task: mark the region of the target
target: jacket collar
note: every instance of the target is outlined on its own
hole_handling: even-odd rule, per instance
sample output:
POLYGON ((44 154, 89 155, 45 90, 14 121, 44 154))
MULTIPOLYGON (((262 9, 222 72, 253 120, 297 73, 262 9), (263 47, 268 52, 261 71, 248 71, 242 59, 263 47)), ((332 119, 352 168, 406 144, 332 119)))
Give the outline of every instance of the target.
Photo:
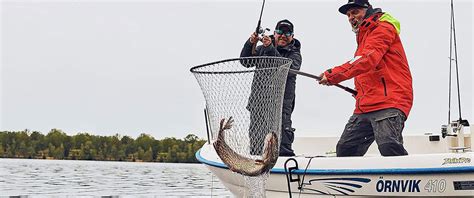
POLYGON ((383 14, 382 12, 376 12, 370 16, 363 21, 359 26, 359 33, 357 34, 364 34, 366 31, 371 29, 377 26, 380 18, 383 14))

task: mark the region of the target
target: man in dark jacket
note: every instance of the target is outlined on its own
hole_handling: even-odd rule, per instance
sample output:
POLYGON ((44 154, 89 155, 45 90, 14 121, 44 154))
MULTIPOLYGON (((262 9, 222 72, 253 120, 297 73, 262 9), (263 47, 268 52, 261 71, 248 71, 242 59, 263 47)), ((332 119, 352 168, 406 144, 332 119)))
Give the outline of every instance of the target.
POLYGON ((339 12, 347 16, 353 30, 356 34, 358 46, 353 59, 341 65, 329 69, 320 75, 322 79, 319 84, 332 85, 353 78, 357 92, 356 99, 356 107, 352 116, 349 120, 339 141, 336 148, 337 156, 363 156, 369 147, 375 140, 382 156, 399 156, 408 154, 403 145, 402 132, 413 103, 412 77, 402 43, 399 36, 400 32, 400 22, 378 8, 374 9, 367 0, 350 0, 347 4, 340 7, 339 12))
MULTIPOLYGON (((273 56, 289 58, 293 60, 291 67, 290 69, 299 70, 301 65, 302 59, 300 51, 301 45, 299 41, 294 38, 294 26, 290 21, 285 19, 278 22, 273 35, 271 36, 264 36, 261 38, 255 33, 253 33, 243 46, 240 57, 261 56, 273 56), (252 48, 260 40, 263 44, 257 47, 256 46, 255 54, 252 53, 252 48)), ((294 128, 292 128, 292 124, 291 115, 294 109, 295 101, 296 74, 288 73, 284 96, 282 116, 282 129, 280 149, 280 156, 293 156, 295 155, 291 146, 294 139, 294 128)), ((251 142, 251 154, 261 154, 261 146, 263 146, 263 140, 256 138, 255 134, 258 134, 258 126, 259 122, 254 121, 265 115, 259 115, 259 112, 251 112, 251 116, 249 133, 251 142)))

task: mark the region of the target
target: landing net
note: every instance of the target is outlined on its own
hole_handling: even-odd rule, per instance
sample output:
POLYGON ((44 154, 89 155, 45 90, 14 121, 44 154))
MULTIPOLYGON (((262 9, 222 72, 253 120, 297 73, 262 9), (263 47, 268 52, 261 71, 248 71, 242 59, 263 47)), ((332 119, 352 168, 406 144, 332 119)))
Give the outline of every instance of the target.
MULTIPOLYGON (((208 120, 212 141, 217 141, 221 121, 225 118, 225 121, 232 117, 233 121, 232 126, 223 132, 225 137, 225 142, 235 153, 227 152, 220 158, 226 158, 228 163, 227 166, 235 166, 239 163, 242 163, 242 157, 257 160, 265 157, 264 151, 265 139, 270 133, 275 133, 277 138, 276 149, 276 157, 278 157, 281 133, 281 121, 283 98, 288 71, 292 61, 289 59, 277 57, 251 57, 247 58, 231 59, 197 66, 190 69, 195 76, 200 86, 204 96, 208 113, 208 120)), ((247 167, 240 167, 244 169, 247 167)))
POLYGON ((288 70, 291 63, 290 59, 274 57, 258 57, 254 58, 246 58, 225 60, 194 67, 190 70, 195 76, 203 92, 208 112, 211 135, 214 141, 217 137, 221 120, 232 117, 234 121, 232 126, 229 130, 225 131, 225 141, 234 151, 243 156, 256 159, 261 156, 265 137, 269 132, 275 132, 279 138, 281 131, 281 118, 283 97, 288 70))

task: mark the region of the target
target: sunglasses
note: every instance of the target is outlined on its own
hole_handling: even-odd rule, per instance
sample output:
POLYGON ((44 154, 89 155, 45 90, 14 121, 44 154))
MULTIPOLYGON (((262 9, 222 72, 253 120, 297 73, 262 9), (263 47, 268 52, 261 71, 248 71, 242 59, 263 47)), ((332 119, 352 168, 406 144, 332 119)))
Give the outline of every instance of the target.
POLYGON ((292 32, 286 32, 285 34, 283 30, 275 30, 275 33, 281 35, 285 35, 287 37, 294 35, 293 34, 292 32))

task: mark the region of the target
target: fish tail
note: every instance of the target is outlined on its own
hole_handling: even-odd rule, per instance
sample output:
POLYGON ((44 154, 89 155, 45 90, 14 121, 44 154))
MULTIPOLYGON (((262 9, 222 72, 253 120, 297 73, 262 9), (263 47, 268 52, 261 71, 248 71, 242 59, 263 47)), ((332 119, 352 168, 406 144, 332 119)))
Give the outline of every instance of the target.
POLYGON ((229 118, 224 127, 224 129, 230 129, 231 128, 234 121, 232 116, 230 117, 229 118))

